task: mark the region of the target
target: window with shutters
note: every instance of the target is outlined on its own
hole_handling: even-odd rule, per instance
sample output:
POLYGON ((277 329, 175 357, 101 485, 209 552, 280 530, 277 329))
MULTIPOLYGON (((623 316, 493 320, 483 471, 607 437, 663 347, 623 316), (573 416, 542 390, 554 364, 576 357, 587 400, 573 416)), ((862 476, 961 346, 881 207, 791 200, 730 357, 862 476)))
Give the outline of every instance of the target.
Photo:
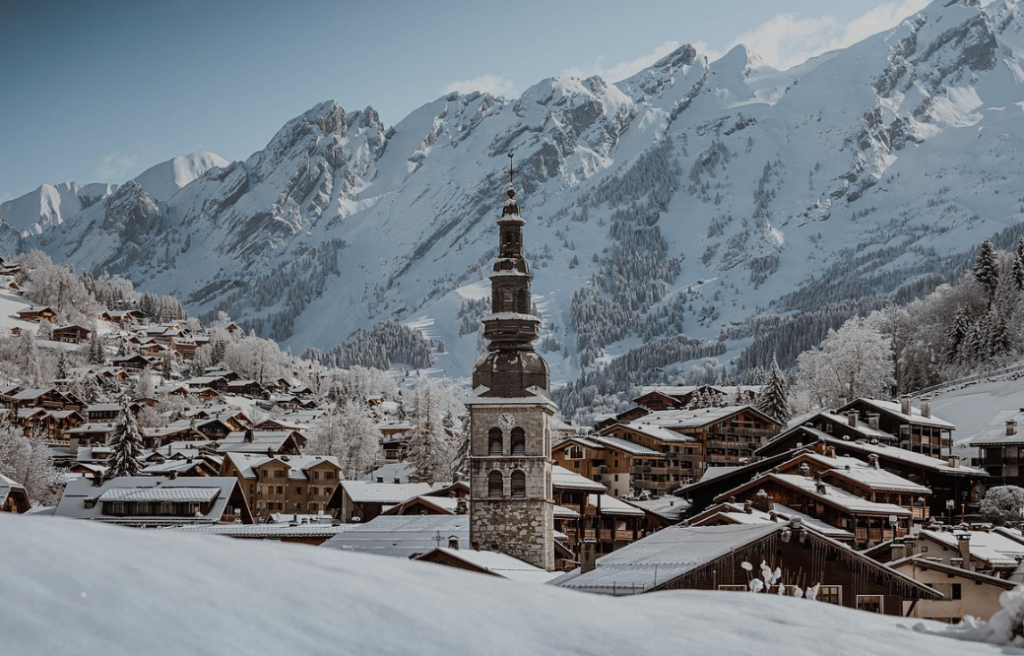
POLYGON ((503 455, 503 440, 501 430, 496 427, 492 427, 488 433, 488 455, 495 456, 499 456, 503 455))
POLYGON ((501 472, 497 471, 492 471, 488 477, 488 498, 495 499, 499 499, 503 497, 503 478, 501 472))
POLYGON ((511 432, 511 456, 526 456, 526 440, 525 431, 520 427, 514 427, 511 432))
POLYGON ((517 499, 522 499, 526 497, 526 474, 518 469, 511 474, 511 497, 517 499))

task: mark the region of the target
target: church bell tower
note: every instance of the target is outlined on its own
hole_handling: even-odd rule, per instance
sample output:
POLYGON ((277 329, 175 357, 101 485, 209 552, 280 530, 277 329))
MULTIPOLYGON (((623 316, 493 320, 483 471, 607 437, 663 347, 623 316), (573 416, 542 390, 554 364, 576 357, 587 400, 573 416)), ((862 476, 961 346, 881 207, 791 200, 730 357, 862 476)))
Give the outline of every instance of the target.
POLYGON ((477 362, 472 373, 473 394, 466 403, 470 414, 470 542, 475 548, 506 553, 549 571, 554 569, 551 428, 555 407, 549 396, 549 371, 545 360, 533 350, 540 321, 532 312, 530 267, 523 256, 523 232, 524 224, 511 182, 512 169, 510 163, 510 186, 498 221, 499 251, 491 275, 491 313, 483 318, 487 351, 477 362))

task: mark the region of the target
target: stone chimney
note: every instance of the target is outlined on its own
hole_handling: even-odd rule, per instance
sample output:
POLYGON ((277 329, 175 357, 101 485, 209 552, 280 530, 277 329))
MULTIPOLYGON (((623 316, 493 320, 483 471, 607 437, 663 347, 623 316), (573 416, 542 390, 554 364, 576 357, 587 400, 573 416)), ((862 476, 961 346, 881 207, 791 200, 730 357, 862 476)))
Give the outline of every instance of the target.
POLYGON ((830 458, 836 458, 836 450, 834 446, 830 445, 826 447, 826 456, 830 458))
POLYGON ((901 413, 908 416, 911 414, 911 397, 908 393, 900 396, 901 413))
POLYGON ((951 455, 947 457, 948 466, 955 469, 960 467, 961 461, 960 457, 956 455, 951 455))
POLYGON ((899 560, 907 556, 907 549, 905 543, 900 539, 894 539, 891 544, 891 561, 899 560))
POLYGON ((762 488, 757 493, 754 502, 754 507, 758 510, 764 512, 773 512, 774 504, 772 497, 762 488))
POLYGON ((867 416, 868 424, 871 429, 878 430, 879 428, 879 413, 868 413, 867 416))
POLYGON ((744 502, 743 510, 745 514, 752 514, 753 510, 753 505, 752 501, 748 500, 744 502))
POLYGON ((464 497, 460 497, 457 501, 456 506, 456 514, 463 515, 468 514, 468 505, 464 497))
POLYGON ((927 418, 931 418, 931 410, 930 406, 931 398, 926 396, 922 398, 920 402, 921 408, 921 413, 922 417, 927 418))
POLYGON ((811 470, 809 465, 805 462, 800 465, 798 469, 800 473, 803 477, 808 478, 811 476, 811 470))
POLYGON ((970 554, 970 545, 971 533, 960 533, 956 535, 958 548, 960 556, 963 560, 963 567, 969 570, 973 570, 973 567, 970 554))
POLYGON ((858 424, 858 412, 855 410, 851 410, 847 412, 847 417, 849 426, 853 428, 857 428, 858 424))
POLYGON ((1008 419, 1006 421, 1006 425, 1005 436, 1012 436, 1017 434, 1017 423, 1016 419, 1008 419))
POLYGON ((873 453, 868 455, 869 465, 875 469, 880 469, 878 455, 873 453))

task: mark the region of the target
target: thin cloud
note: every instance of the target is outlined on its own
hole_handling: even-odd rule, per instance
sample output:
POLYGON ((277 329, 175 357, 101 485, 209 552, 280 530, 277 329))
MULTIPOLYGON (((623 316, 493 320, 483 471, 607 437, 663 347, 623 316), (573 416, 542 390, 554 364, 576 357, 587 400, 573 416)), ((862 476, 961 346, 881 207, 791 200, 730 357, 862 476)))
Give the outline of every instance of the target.
POLYGON ((115 151, 105 156, 96 171, 97 178, 102 181, 119 180, 138 164, 138 156, 125 154, 115 151))
POLYGON ((467 93, 474 91, 478 91, 497 96, 508 96, 512 94, 515 88, 513 79, 504 76, 487 73, 473 78, 454 81, 442 88, 440 92, 442 95, 454 92, 467 93))
POLYGON ((651 51, 633 59, 609 64, 604 57, 598 57, 590 65, 579 67, 570 67, 563 70, 561 75, 582 78, 588 78, 596 75, 609 82, 614 83, 625 79, 652 65, 660 59, 680 47, 681 43, 674 40, 668 40, 657 46, 651 51))
POLYGON ((777 15, 754 29, 740 35, 730 44, 730 48, 742 43, 758 54, 769 64, 781 69, 787 69, 825 52, 849 46, 870 36, 895 27, 904 19, 921 10, 929 4, 928 0, 905 0, 880 5, 844 24, 831 15, 804 18, 796 14, 785 13, 777 15))

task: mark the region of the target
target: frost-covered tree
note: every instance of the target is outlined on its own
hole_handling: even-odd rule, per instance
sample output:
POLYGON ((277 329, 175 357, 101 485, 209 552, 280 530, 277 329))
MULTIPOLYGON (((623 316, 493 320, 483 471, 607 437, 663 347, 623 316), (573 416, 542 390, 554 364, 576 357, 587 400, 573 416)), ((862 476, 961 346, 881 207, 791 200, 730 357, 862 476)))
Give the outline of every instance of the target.
POLYGON ((77 322, 86 321, 95 315, 97 304, 89 291, 71 269, 60 265, 44 264, 28 270, 25 287, 25 295, 33 304, 51 307, 62 319, 77 322))
POLYGON ((263 384, 272 380, 288 375, 290 367, 289 359, 280 350, 278 344, 274 341, 253 336, 249 336, 242 339, 228 343, 224 351, 223 362, 225 366, 242 376, 263 384))
POLYGON ((451 481, 454 473, 454 464, 459 458, 458 449, 462 441, 460 437, 452 435, 444 429, 442 407, 437 393, 430 384, 421 380, 422 390, 418 386, 414 401, 414 421, 415 427, 409 438, 406 462, 415 466, 422 481, 430 483, 451 481))
POLYGON ((309 454, 332 456, 336 457, 344 475, 349 478, 354 478, 371 470, 376 462, 381 438, 381 434, 366 405, 354 400, 350 400, 337 407, 314 432, 312 437, 305 450, 309 454))
POLYGON ((886 397, 893 383, 893 366, 890 356, 888 342, 884 336, 867 326, 864 319, 854 318, 843 325, 838 331, 830 330, 825 340, 818 346, 800 355, 797 361, 797 381, 802 388, 808 391, 817 403, 824 405, 834 404, 841 398, 853 399, 859 397, 886 397))
POLYGON ((94 325, 91 333, 87 351, 87 357, 89 363, 96 364, 103 364, 106 360, 106 352, 105 347, 97 326, 94 325))
POLYGON ((1012 276, 1016 290, 1020 292, 1024 291, 1024 236, 1020 236, 1015 248, 1012 266, 1012 276))
POLYGON ((1024 520, 1024 488, 1011 485, 989 487, 979 505, 979 510, 985 520, 998 524, 1019 523, 1024 520))
POLYGON ((755 398, 754 407, 763 413, 775 419, 784 425, 788 422, 792 415, 788 395, 788 384, 778 364, 777 359, 773 356, 771 368, 763 381, 761 390, 755 398))
POLYGON ((987 292, 990 300, 993 296, 999 283, 999 258, 991 239, 986 238, 980 247, 972 269, 973 276, 987 292))
POLYGON ((71 365, 67 351, 60 349, 57 358, 55 375, 58 380, 65 380, 68 378, 71 365))
POLYGON ((6 418, 0 421, 0 473, 24 485, 31 501, 39 505, 53 505, 59 498, 60 476, 52 464, 48 448, 41 436, 26 437, 21 428, 10 423, 6 418))
POLYGON ((43 375, 40 355, 33 335, 30 331, 24 330, 19 334, 18 345, 18 362, 20 373, 20 377, 25 384, 31 387, 38 387, 42 382, 43 375))
POLYGON ((164 381, 168 381, 172 380, 174 372, 174 360, 172 348, 168 348, 163 352, 163 357, 161 371, 161 377, 164 381))
POLYGON ((147 365, 139 375, 136 387, 136 395, 140 398, 152 398, 154 395, 155 388, 153 380, 153 376, 151 368, 147 365))
POLYGON ((133 414, 126 404, 122 404, 122 407, 117 424, 110 438, 111 454, 107 459, 109 477, 136 476, 143 467, 141 460, 143 446, 141 434, 133 414))

